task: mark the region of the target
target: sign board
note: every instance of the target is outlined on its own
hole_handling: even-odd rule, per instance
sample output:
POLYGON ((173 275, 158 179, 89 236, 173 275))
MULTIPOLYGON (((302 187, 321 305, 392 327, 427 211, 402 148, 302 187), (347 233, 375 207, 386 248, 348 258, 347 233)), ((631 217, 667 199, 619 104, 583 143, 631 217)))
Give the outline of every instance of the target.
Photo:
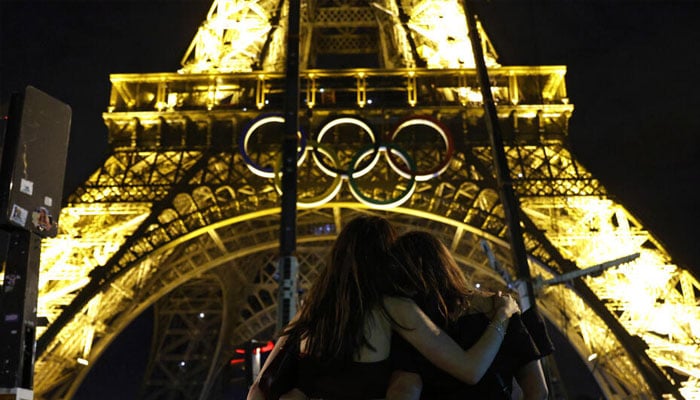
POLYGON ((31 86, 27 86, 24 93, 16 94, 11 98, 5 133, 2 143, 2 158, 0 164, 0 225, 21 227, 42 237, 52 237, 56 235, 63 193, 63 187, 72 111, 68 105, 31 86))

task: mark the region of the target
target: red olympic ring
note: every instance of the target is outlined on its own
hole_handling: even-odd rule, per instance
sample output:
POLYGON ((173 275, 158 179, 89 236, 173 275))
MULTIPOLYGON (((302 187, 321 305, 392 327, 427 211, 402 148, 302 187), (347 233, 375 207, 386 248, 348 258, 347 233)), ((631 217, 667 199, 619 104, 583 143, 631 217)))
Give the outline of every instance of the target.
POLYGON ((411 171, 394 164, 392 157, 388 157, 388 161, 397 172, 406 178, 413 176, 419 181, 425 181, 438 176, 444 172, 448 167, 452 156, 454 152, 454 145, 452 136, 447 127, 436 119, 424 116, 417 117, 413 116, 402 120, 396 127, 390 136, 390 141, 393 142, 400 135, 401 131, 412 126, 422 125, 430 127, 439 133, 446 145, 446 152, 442 162, 435 167, 425 171, 416 171, 414 167, 411 171))

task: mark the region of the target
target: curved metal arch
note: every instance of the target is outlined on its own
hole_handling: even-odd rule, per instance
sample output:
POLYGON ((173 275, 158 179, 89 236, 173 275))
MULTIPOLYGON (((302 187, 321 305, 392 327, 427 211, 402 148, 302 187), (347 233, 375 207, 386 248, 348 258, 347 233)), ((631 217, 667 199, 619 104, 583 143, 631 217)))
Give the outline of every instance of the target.
MULTIPOLYGON (((111 303, 110 310, 106 310, 100 314, 102 322, 96 321, 95 324, 109 326, 110 330, 95 337, 87 366, 71 371, 63 371, 58 375, 78 374, 71 381, 66 393, 74 393, 85 378, 91 367, 117 336, 141 313, 172 291, 188 282, 236 260, 259 253, 268 253, 272 261, 277 248, 277 226, 276 216, 279 209, 271 209, 238 218, 232 218, 192 232, 187 236, 156 249, 145 259, 139 262, 102 294, 102 299, 111 303), (211 237, 219 235, 216 230, 225 230, 250 221, 256 221, 256 225, 264 225, 263 234, 266 238, 255 245, 243 247, 236 251, 219 252, 216 258, 192 268, 190 261, 183 258, 197 258, 198 254, 210 254, 222 244, 211 237), (133 276, 144 275, 143 269, 153 271, 150 277, 146 278, 141 285, 134 287, 133 276), (133 297, 125 296, 120 287, 130 286, 137 295, 133 297), (157 263, 167 264, 168 268, 151 268, 157 263), (116 307, 113 303, 120 300, 125 304, 116 307), (262 219, 268 219, 268 224, 261 223, 262 219), (202 244, 203 240, 207 241, 207 247, 202 244), (191 250, 199 248, 199 252, 191 250)), ((318 247, 318 251, 326 251, 328 244, 335 236, 326 234, 320 235, 313 233, 319 231, 318 226, 338 223, 336 216, 339 209, 349 210, 368 209, 353 203, 341 203, 326 207, 324 212, 318 210, 300 215, 302 231, 309 225, 307 234, 300 236, 299 240, 301 249, 320 240, 324 245, 318 247), (304 224, 305 216, 312 222, 304 224), (319 222, 320 215, 323 222, 319 222)), ((233 340, 241 342, 251 338, 242 334, 257 335, 273 326, 275 318, 263 318, 266 322, 255 332, 245 330, 243 324, 233 331, 233 340)), ((265 284, 268 290, 276 290, 277 285, 269 276, 265 284)), ((411 219, 398 223, 405 228, 414 225, 415 215, 411 219)), ((469 229, 475 235, 487 238, 490 234, 469 229)), ((256 234, 252 230, 243 228, 242 235, 256 234)), ((37 387, 38 392, 49 389, 57 389, 44 387, 40 383, 37 387)), ((241 287, 253 286, 250 281, 244 281, 241 287)), ((404 210, 403 215, 410 216, 410 210, 404 210)), ((302 278, 302 282, 310 282, 312 278, 302 278)), ((60 349, 53 348, 53 353, 61 353, 60 349)), ((503 243, 501 239, 492 238, 497 242, 503 243)), ((75 321, 73 325, 79 325, 79 321, 75 321)))
MULTIPOLYGON (((105 312, 101 315, 103 323, 95 322, 99 325, 109 326, 111 330, 95 338, 90 357, 86 360, 88 365, 76 370, 64 370, 52 375, 66 376, 77 373, 77 377, 69 381, 68 393, 75 393, 91 367, 110 343, 139 315, 158 300, 182 285, 225 264, 250 255, 263 252, 274 254, 276 250, 277 231, 278 227, 276 218, 279 209, 271 209, 237 218, 232 218, 199 230, 181 239, 155 250, 150 257, 158 261, 141 260, 138 266, 133 268, 105 291, 104 298, 112 302, 119 300, 128 303, 120 307, 112 306, 111 313, 105 312), (204 238, 209 237, 209 248, 202 248, 200 254, 208 253, 222 245, 220 242, 211 238, 217 235, 216 230, 228 228, 254 220, 258 226, 265 217, 269 220, 263 231, 265 239, 255 245, 247 245, 237 251, 219 252, 218 258, 192 268, 188 261, 170 264, 169 260, 183 258, 182 253, 187 253, 191 258, 198 254, 190 251, 192 245, 198 246, 204 238), (152 270, 151 265, 159 261, 173 266, 153 273, 149 281, 142 286, 134 286, 133 276, 143 275, 143 270, 152 270), (131 286, 138 296, 129 298, 119 287, 131 286)), ((63 391, 59 389, 43 387, 51 378, 51 374, 38 379, 37 389, 39 393, 46 390, 63 391)), ((254 230, 242 228, 241 236, 255 235, 254 230)), ((267 285, 269 291, 276 290, 276 284, 268 277, 267 285)), ((61 349, 54 348, 52 353, 62 353, 61 349)), ((245 281, 240 287, 245 287, 249 282, 245 281)), ((58 345, 68 346, 70 343, 65 342, 58 345)), ((332 240, 325 235, 326 240, 332 240)), ((302 237, 301 242, 307 240, 302 237)))
MULTIPOLYGON (((230 260, 261 252, 275 252, 277 239, 276 208, 255 214, 251 214, 241 218, 232 218, 193 232, 172 244, 164 246, 154 251, 148 258, 141 261, 139 268, 133 268, 124 278, 139 274, 139 270, 148 269, 154 264, 160 262, 168 262, 171 267, 160 271, 147 280, 150 284, 136 287, 138 293, 142 293, 148 297, 131 298, 132 306, 121 307, 117 319, 109 323, 110 317, 105 315, 105 324, 124 327, 140 313, 134 304, 142 310, 173 289, 193 278, 230 260), (254 220, 265 227, 257 234, 254 230, 244 229, 246 235, 267 235, 265 240, 257 239, 257 245, 241 247, 238 252, 229 252, 221 251, 221 242, 213 239, 227 229, 229 234, 234 226, 254 220), (192 267, 190 258, 196 258, 197 254, 212 254, 212 249, 220 249, 217 256, 209 262, 192 267), (205 239, 209 246, 193 253, 187 244, 200 243, 205 239), (189 258, 177 265, 171 260, 189 258)), ((422 228, 431 230, 444 239, 460 237, 452 247, 459 259, 474 260, 476 239, 487 238, 496 246, 503 259, 507 260, 507 245, 502 239, 458 221, 409 208, 398 208, 386 214, 402 229, 417 226, 416 221, 421 221, 422 228), (471 236, 471 246, 465 244, 464 232, 471 236)), ((340 216, 344 210, 356 210, 361 208, 368 212, 376 212, 353 203, 337 203, 299 215, 301 230, 318 225, 321 222, 336 224, 344 219, 340 216), (307 219, 312 222, 304 224, 307 219)), ((541 299, 545 310, 553 310, 567 316, 596 314, 582 305, 571 313, 561 313, 559 296, 576 299, 576 294, 570 289, 564 288, 562 293, 541 299)), ((482 255, 481 261, 477 260, 465 265, 469 272, 477 272, 478 277, 497 279, 488 265, 486 257, 482 255)), ((99 357, 98 349, 103 350, 110 341, 118 334, 120 330, 108 333, 105 337, 105 346, 99 345, 93 346, 95 357, 99 357)), ((268 322, 259 326, 257 332, 248 331, 248 334, 254 336, 263 332, 276 320, 268 315, 262 319, 268 322)), ((568 336, 572 336, 572 343, 585 342, 578 333, 561 329, 568 336)), ((550 273, 543 263, 532 263, 540 274, 550 273)), ((605 382, 622 381, 618 375, 617 379, 614 373, 610 373, 611 377, 606 377, 605 382)), ((118 292, 119 282, 103 295, 109 298, 109 292, 118 292)), ((300 242, 309 241, 313 234, 301 235, 300 242)), ((239 328, 238 340, 246 340, 239 328)), ((556 324, 558 320, 552 314, 547 316, 556 324)), ((274 307, 267 307, 265 313, 273 312, 274 307)), ((612 348, 620 349, 619 345, 612 344, 612 348)), ((328 235, 321 235, 325 240, 329 240, 328 235)), ((600 373, 604 375, 604 368, 599 368, 600 373)))
MULTIPOLYGON (((160 271, 153 271, 152 265, 157 261, 165 262, 171 257, 178 257, 177 251, 179 247, 187 249, 189 244, 213 233, 216 228, 225 224, 219 224, 192 233, 188 237, 155 250, 151 258, 158 261, 141 260, 138 266, 132 269, 106 290, 105 297, 109 297, 111 302, 118 301, 128 303, 116 308, 112 303, 111 315, 103 315, 104 324, 109 326, 111 330, 96 338, 88 361, 88 366, 72 371, 62 371, 58 375, 78 374, 71 382, 67 393, 74 393, 85 378, 91 367, 116 337, 139 315, 161 298, 182 285, 205 274, 221 265, 252 253, 273 249, 276 236, 272 233, 267 242, 258 246, 243 248, 238 252, 224 253, 217 259, 194 268, 178 265, 179 271, 174 267, 166 268, 160 271), (149 274, 143 271, 151 270, 152 276, 140 285, 133 281, 134 276, 149 274), (119 287, 130 286, 134 289, 135 296, 127 296, 119 287), (110 297, 110 292, 114 292, 114 296, 110 297)), ((244 221, 259 220, 261 213, 250 215, 246 218, 232 219, 227 223, 234 224, 244 221)), ((37 381, 37 393, 48 388, 42 387, 43 383, 51 378, 50 374, 43 379, 37 381)), ((272 209, 265 213, 269 216, 276 215, 277 210, 272 209)), ((275 225, 270 225, 270 231, 274 231, 275 225)), ((216 241, 212 240, 212 246, 217 247, 216 241)))

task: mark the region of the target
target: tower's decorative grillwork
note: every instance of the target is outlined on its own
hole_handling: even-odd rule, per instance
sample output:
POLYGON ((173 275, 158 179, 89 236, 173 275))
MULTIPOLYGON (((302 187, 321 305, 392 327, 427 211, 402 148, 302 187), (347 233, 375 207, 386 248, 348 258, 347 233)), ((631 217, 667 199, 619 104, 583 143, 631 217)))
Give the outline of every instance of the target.
MULTIPOLYGON (((40 329, 35 391, 39 398, 58 398, 73 393, 107 346, 143 311, 154 305, 157 336, 145 386, 149 398, 177 392, 188 398, 205 398, 236 346, 253 338, 269 338, 276 322, 274 261, 278 242, 279 187, 277 177, 282 100, 287 3, 280 0, 243 1, 216 0, 184 58, 180 73, 111 75, 112 95, 104 120, 109 129, 111 155, 71 197, 62 212, 59 236, 43 241, 38 315, 48 319, 48 326, 40 329)), ((301 65, 302 100, 300 118, 298 249, 301 287, 307 286, 323 266, 325 251, 344 222, 358 213, 381 213, 401 228, 420 227, 440 235, 475 281, 497 285, 501 278, 492 269, 480 243, 487 239, 499 263, 515 275, 509 255, 506 225, 493 176, 482 106, 460 1, 350 1, 310 0, 302 2, 301 65)), ((640 258, 574 284, 543 287, 537 297, 545 316, 568 337, 608 396, 652 398, 654 384, 645 380, 619 333, 610 329, 610 320, 624 328, 624 336, 639 337, 638 348, 690 398, 700 395, 700 311, 697 298, 700 285, 691 274, 675 265, 663 247, 625 208, 608 197, 605 188, 571 155, 567 139, 567 123, 574 109, 566 95, 564 66, 500 66, 491 43, 483 40, 509 164, 524 214, 525 238, 533 276, 551 277, 638 252, 640 258)))

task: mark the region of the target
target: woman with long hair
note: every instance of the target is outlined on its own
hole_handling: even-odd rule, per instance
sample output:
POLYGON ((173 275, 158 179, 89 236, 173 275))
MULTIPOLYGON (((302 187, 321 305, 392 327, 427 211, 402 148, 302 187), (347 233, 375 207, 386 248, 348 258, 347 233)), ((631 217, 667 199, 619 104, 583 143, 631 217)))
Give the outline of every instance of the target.
MULTIPOLYGON (((298 343, 300 354, 296 388, 286 396, 332 399, 371 399, 384 398, 393 369, 389 356, 393 331, 395 331, 429 360, 461 381, 475 383, 482 377, 499 348, 503 337, 496 328, 487 330, 472 348, 465 351, 429 319, 410 298, 416 291, 419 284, 403 266, 392 259, 390 249, 396 237, 396 231, 386 219, 375 216, 360 216, 349 222, 341 231, 331 251, 328 263, 306 294, 300 311, 285 329, 258 376, 262 376, 281 345, 298 343)), ((504 321, 517 311, 517 305, 511 298, 503 297, 497 301, 497 318, 504 321)), ((248 400, 264 398, 256 380, 249 392, 248 400)))
MULTIPOLYGON (((493 323, 494 309, 491 305, 492 295, 475 291, 445 245, 436 237, 430 233, 422 231, 412 231, 402 235, 394 243, 392 251, 397 260, 418 283, 418 291, 411 297, 436 325, 443 329, 464 348, 472 346, 493 323)), ((393 382, 401 382, 403 392, 411 390, 415 398, 430 399, 484 398, 493 399, 510 399, 513 389, 512 383, 514 376, 522 391, 525 399, 546 399, 548 391, 539 361, 543 355, 534 343, 519 314, 515 314, 498 329, 504 335, 504 341, 492 365, 477 385, 469 385, 459 381, 438 369, 404 342, 399 336, 393 344, 392 354, 400 371, 393 382)), ((398 385, 390 390, 400 390, 398 385)))

